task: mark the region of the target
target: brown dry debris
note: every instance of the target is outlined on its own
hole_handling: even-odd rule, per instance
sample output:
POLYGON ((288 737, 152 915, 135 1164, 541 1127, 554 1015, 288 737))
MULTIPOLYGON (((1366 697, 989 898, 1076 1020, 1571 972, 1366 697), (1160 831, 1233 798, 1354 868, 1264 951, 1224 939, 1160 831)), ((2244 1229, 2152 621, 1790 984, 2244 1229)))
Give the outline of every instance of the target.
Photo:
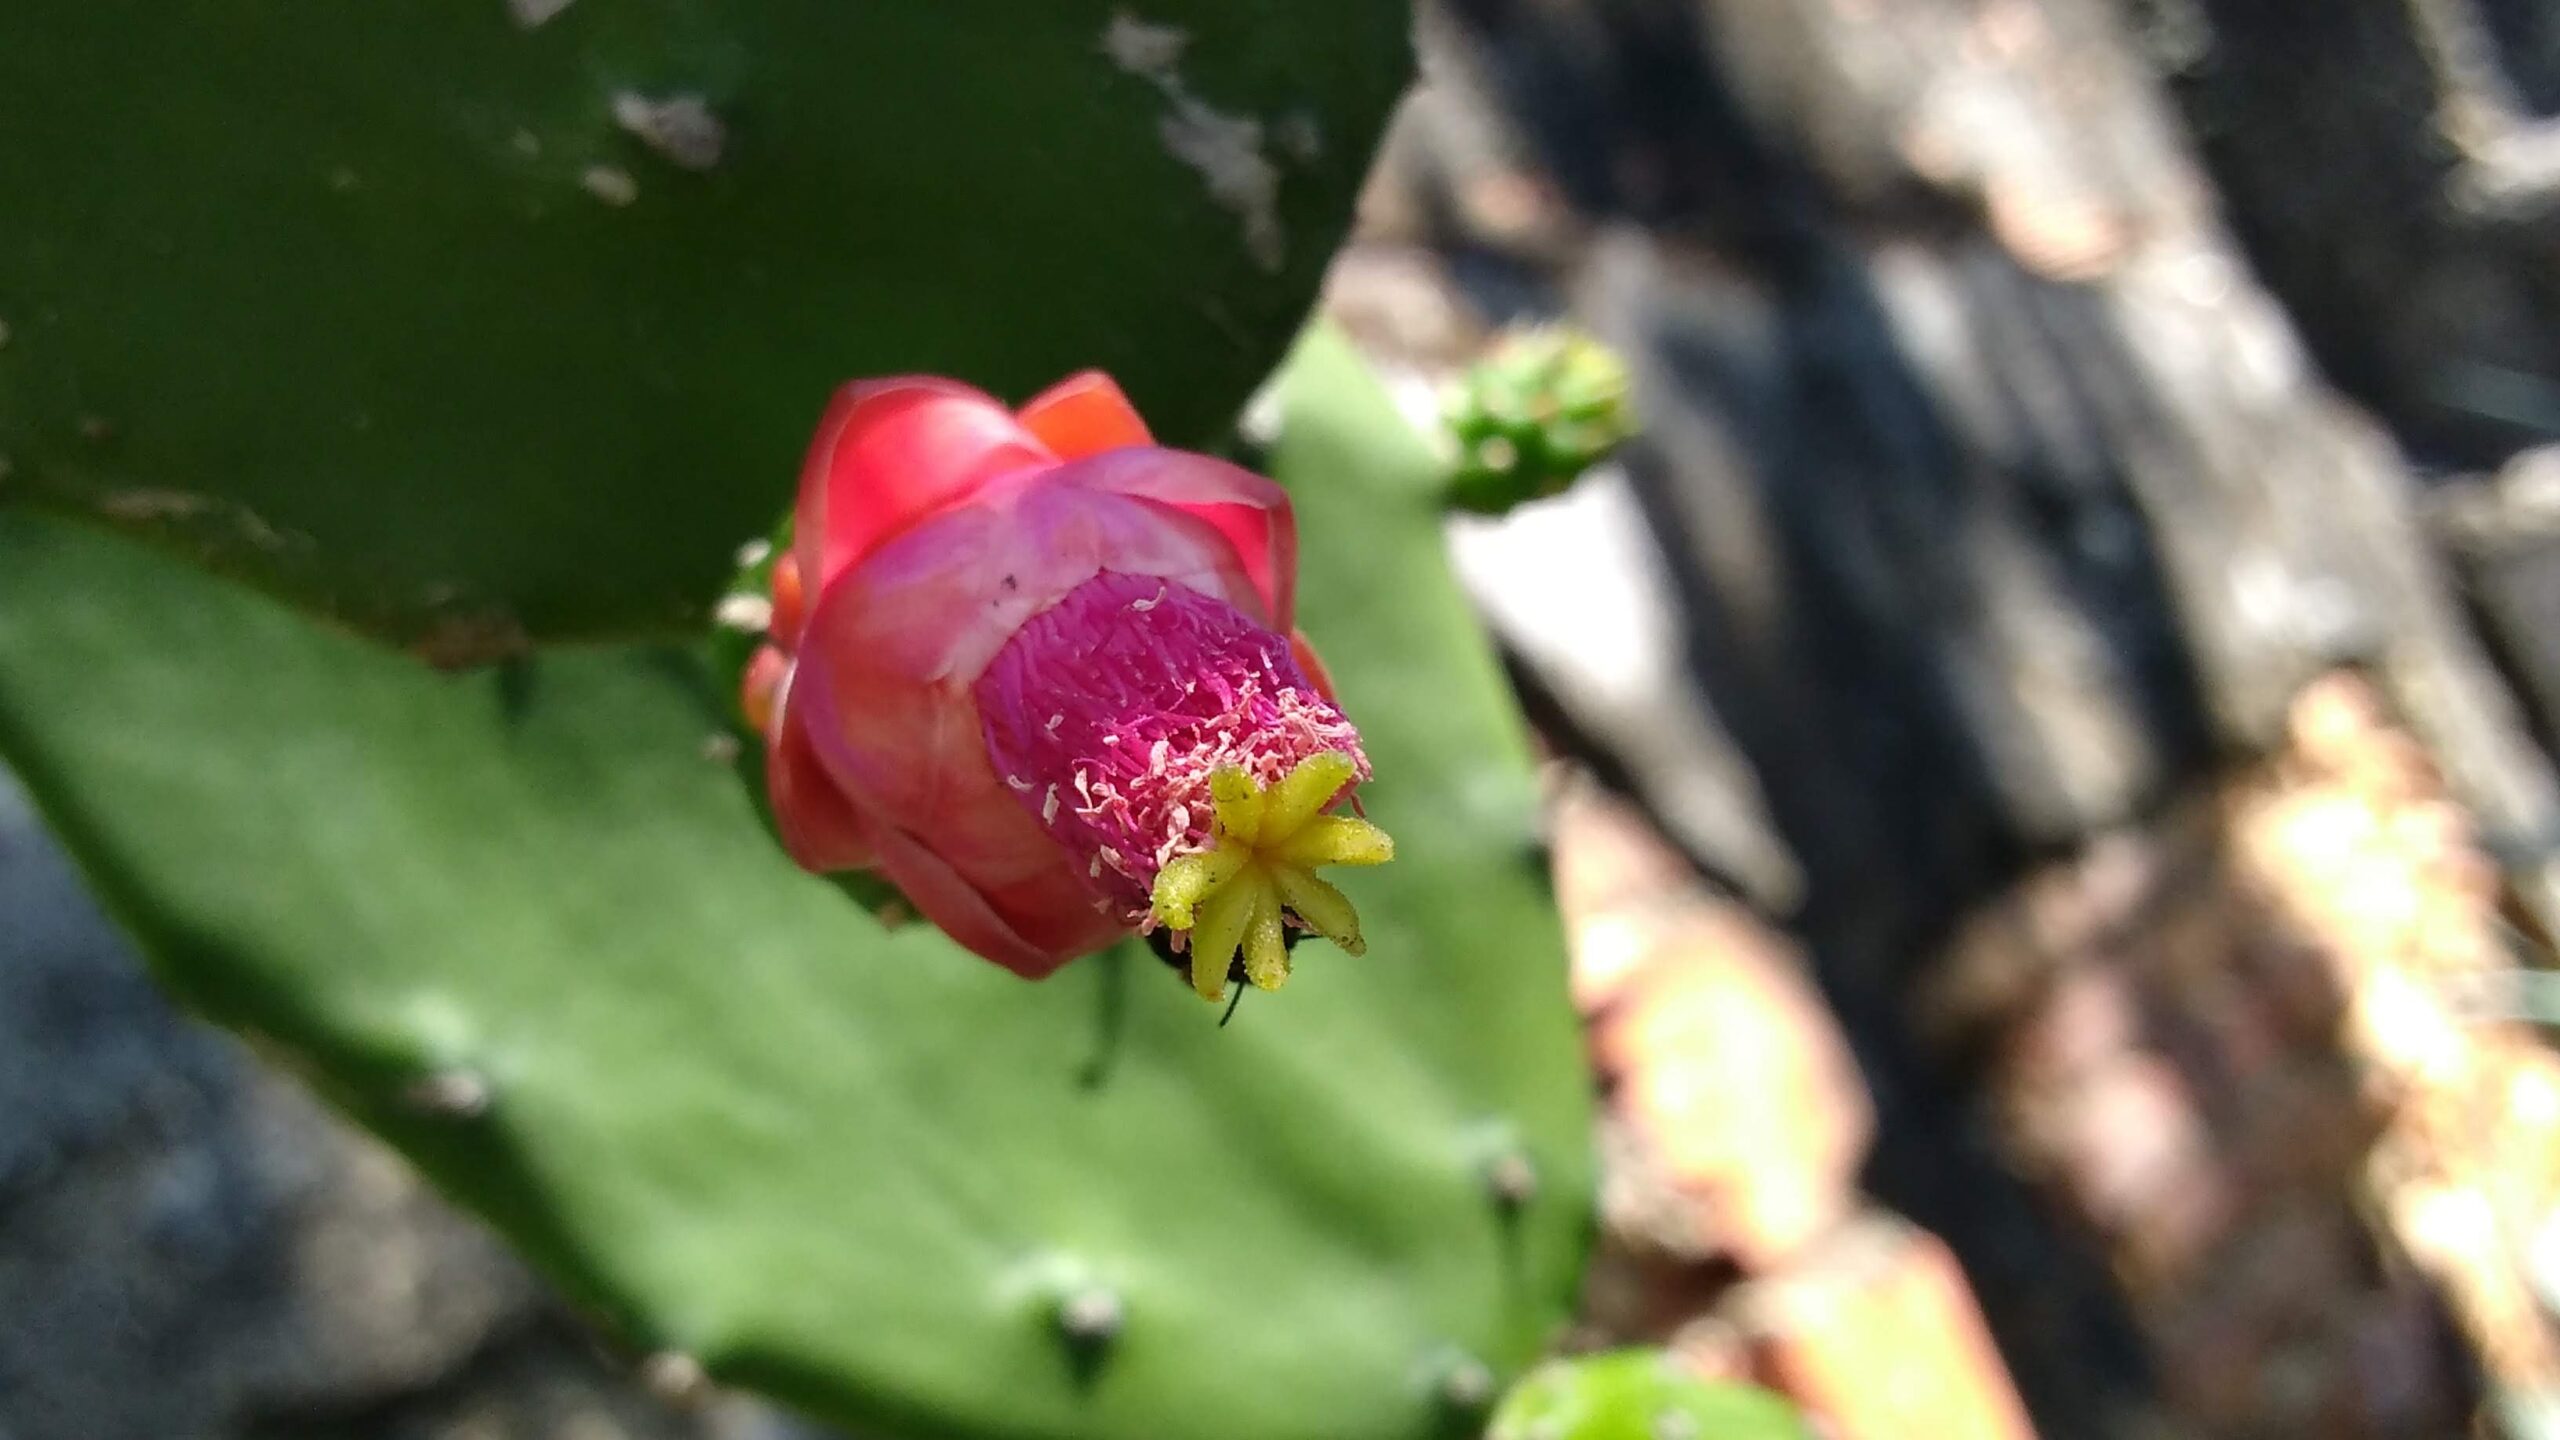
POLYGON ((1967 1440, 2024 1440, 2032 1434, 1959 1268, 1937 1240, 1867 1203, 1854 1182, 1873 1132, 1872 1106, 1855 1064, 1792 945, 1743 907, 1716 895, 1633 808, 1578 777, 1553 788, 1552 822, 1557 886, 1572 942, 1574 987, 1609 1101, 1602 1123, 1604 1240, 1586 1289, 1583 1344, 1658 1342, 1705 1375, 1756 1380, 1789 1393, 1838 1440, 1904 1440, 1916 1434, 1967 1440))
POLYGON ((1590 1019, 1590 1041, 1633 1161, 1681 1203, 1650 1206, 1651 1242, 1673 1253, 1724 1253, 1754 1273, 1781 1264, 1847 1217, 1855 1208, 1853 1178, 1872 1134, 1873 1114, 1857 1069, 1793 948, 1746 911, 1707 894, 1685 862, 1626 804, 1586 784, 1566 787, 1555 814, 1557 884, 1573 944, 1575 997, 1590 1019))
POLYGON ((2443 1358, 2467 1349, 2497 1385, 2541 1389, 2560 1379, 2560 1354, 2525 1277, 2523 1246, 2560 1191, 2560 1067, 2530 1030, 2476 1010, 2516 963, 2500 936, 2500 880, 2425 754, 2358 676, 2340 673, 2311 686, 2293 707, 2286 751, 2148 828, 2030 878, 1955 943, 1931 991, 1930 1030, 1954 1051, 1987 1054, 1989 1093, 2016 1161, 2107 1250, 2183 1422, 2208 1435, 2384 1436, 2462 1432, 2477 1400, 2443 1358))
MULTIPOLYGON (((2285 753, 2027 880, 1976 917, 1934 966, 1913 1019, 1955 1065, 1975 1072, 2016 1164, 2107 1256, 2153 1354, 2171 1429, 2197 1437, 2449 1435, 2470 1429, 2481 1399, 2469 1365, 2503 1389, 2560 1386, 2560 1344, 2528 1280, 2527 1252, 2560 1198, 2560 1062, 2512 1012, 2516 955, 2501 917, 2502 881, 2421 749, 2358 676, 2335 674, 2299 697, 2285 753)), ((1554 788, 1557 886, 1574 946, 1574 984, 1604 1088, 1604 1241, 1585 1314, 1589 1342, 1651 1340, 1792 1391, 1846 1440, 1920 1433, 2027 1434, 2005 1375, 1962 1279, 1935 1240, 1876 1210, 1854 1184, 1875 1123, 1859 1074, 1792 944, 1741 906, 1714 894, 1633 808, 1579 779, 1554 788), (1945 1373, 1891 1405, 1837 1377, 1911 1373, 1922 1358, 1945 1373)))
POLYGON ((2560 1342, 2530 1288, 2528 1247, 2560 1200, 2560 1060, 2522 1023, 2489 1011, 2520 963, 2500 914, 2501 879, 2418 745, 2389 721, 2373 691, 2351 676, 2335 676, 2303 695, 2292 717, 2292 751, 2271 781, 2244 794, 2235 809, 2235 856, 2283 899, 2292 919, 2336 967, 2349 1000, 2339 1035, 2382 1126, 2364 1166, 2364 1181, 2393 1241, 2442 1292, 2495 1381, 2517 1389, 2546 1390, 2560 1381, 2560 1342))

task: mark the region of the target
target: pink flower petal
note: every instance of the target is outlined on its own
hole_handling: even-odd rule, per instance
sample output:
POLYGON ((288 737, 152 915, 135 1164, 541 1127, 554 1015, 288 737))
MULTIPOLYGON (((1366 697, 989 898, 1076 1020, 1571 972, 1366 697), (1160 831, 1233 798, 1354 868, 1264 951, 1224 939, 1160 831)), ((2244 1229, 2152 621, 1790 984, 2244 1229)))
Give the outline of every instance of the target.
POLYGON ((1040 980, 1072 960, 1108 945, 1124 932, 1116 920, 1099 913, 1081 890, 1058 890, 1067 881, 1062 869, 1036 884, 1011 887, 998 898, 1030 924, 1018 927, 993 901, 933 851, 897 827, 883 827, 880 836, 881 869, 920 911, 955 942, 1027 979, 1040 980))
POLYGON ((913 376, 846 385, 835 397, 805 461, 796 516, 796 577, 777 575, 777 616, 794 577, 808 610, 768 751, 771 798, 787 850, 813 871, 877 867, 956 941, 1032 979, 1125 933, 1123 912, 1104 901, 1087 857, 1054 839, 1040 815, 1048 797, 1021 793, 1029 778, 996 774, 971 686, 1023 624, 1105 570, 1201 592, 1287 634, 1294 614, 1295 528, 1280 487, 1222 461, 1154 447, 1144 424, 1108 375, 1087 371, 1045 391, 1015 416, 987 394, 952 381, 913 376))
POLYGON ((773 727, 767 749, 767 784, 769 800, 784 848, 801 867, 820 874, 871 868, 876 862, 875 850, 859 810, 818 762, 799 712, 807 708, 786 703, 782 715, 773 727))
POLYGON ((1227 462, 1188 452, 1149 447, 1119 450, 1066 464, 1058 471, 1058 481, 1100 492, 1120 495, 1181 512, 1207 524, 1226 540, 1262 606, 1262 620, 1283 633, 1294 627, 1297 537, 1293 512, 1286 491, 1276 483, 1227 462))
POLYGON ((848 744, 842 715, 829 703, 794 705, 785 718, 806 717, 826 782, 847 808, 866 817, 879 868, 929 920, 984 957, 1033 978, 1115 939, 1123 928, 1096 908, 1093 890, 1073 857, 1051 840, 989 767, 972 700, 940 682, 862 688, 853 707, 860 738, 848 744), (861 776, 893 780, 892 806, 884 808, 861 776))
POLYGON ((803 638, 803 663, 821 665, 825 683, 809 687, 836 699, 873 696, 888 688, 946 679, 965 689, 1015 630, 1103 569, 1179 582, 1252 613, 1264 604, 1252 578, 1222 530, 1178 508, 1066 483, 1064 468, 988 487, 968 505, 946 512, 883 545, 823 596, 803 638))
POLYGON ((875 547, 927 517, 964 500, 988 481, 1005 473, 1054 463, 1056 457, 1025 430, 1002 404, 972 387, 934 377, 902 377, 846 384, 834 396, 804 462, 795 517, 795 548, 805 588, 820 596, 835 578, 875 547))
MULTIPOLYGON (((1222 533, 1173 507, 1056 483, 1051 471, 1022 483, 989 487, 967 506, 940 515, 882 546, 823 595, 806 631, 786 704, 786 727, 805 727, 814 756, 840 792, 862 811, 892 879, 938 885, 886 837, 892 828, 929 853, 1028 944, 1091 947, 1119 932, 1116 922, 1092 909, 1098 894, 1081 858, 1056 843, 991 763, 971 686, 996 652, 1024 622, 1105 568, 1198 589, 1241 607, 1259 602, 1222 533)), ((955 911, 947 888, 910 897, 945 929, 981 923, 955 911)), ((962 943, 1004 949, 980 928, 962 943)))

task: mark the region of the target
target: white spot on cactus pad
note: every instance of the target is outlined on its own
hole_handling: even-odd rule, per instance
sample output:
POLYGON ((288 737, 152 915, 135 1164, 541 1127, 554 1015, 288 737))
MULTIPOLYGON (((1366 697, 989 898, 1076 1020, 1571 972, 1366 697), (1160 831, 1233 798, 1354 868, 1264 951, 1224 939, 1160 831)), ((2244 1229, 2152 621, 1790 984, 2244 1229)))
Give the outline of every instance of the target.
POLYGON ((1262 269, 1276 272, 1284 262, 1286 244, 1277 209, 1280 171, 1265 150, 1265 125, 1257 118, 1220 111, 1193 93, 1179 66, 1190 36, 1180 28, 1148 23, 1124 11, 1116 13, 1103 33, 1100 48, 1115 66, 1152 84, 1168 106, 1158 123, 1159 140, 1170 155, 1199 174, 1212 201, 1239 217, 1247 251, 1262 269))
POLYGON ((601 203, 618 208, 633 204, 638 196, 638 182, 627 172, 614 166, 591 166, 581 175, 580 186, 601 203))
POLYGON ((1097 1288, 1086 1288, 1067 1298, 1060 1307, 1059 1326, 1072 1339, 1089 1342, 1097 1342, 1117 1336, 1125 1321, 1125 1307, 1117 1295, 1110 1291, 1097 1288))
POLYGON ((724 597, 715 608, 714 621, 723 628, 746 633, 760 634, 770 629, 773 612, 772 602, 765 597, 749 593, 733 593, 724 597))
POLYGON ((692 1356, 672 1351, 661 1351, 648 1357, 641 1366, 640 1375, 644 1388, 663 1403, 679 1408, 687 1408, 700 1404, 709 1392, 709 1378, 703 1365, 692 1356))
POLYGON ((309 545, 308 536, 285 533, 237 501, 172 489, 139 487, 108 492, 95 501, 99 513, 122 524, 170 526, 204 538, 241 541, 263 551, 278 551, 290 544, 309 545))
POLYGON ((1276 212, 1279 172, 1263 153, 1261 122, 1225 115, 1185 96, 1159 124, 1159 136, 1169 153, 1200 173, 1212 199, 1238 216, 1243 225, 1247 249, 1263 270, 1280 270, 1285 254, 1285 239, 1276 212))
POLYGON ((1115 13, 1103 36, 1103 50, 1122 70, 1151 79, 1176 72, 1190 36, 1177 26, 1150 24, 1124 11, 1115 13))
POLYGON ((457 1119, 475 1118, 487 1112, 493 1099, 487 1079, 474 1071, 454 1069, 436 1072, 411 1083, 401 1091, 401 1102, 411 1110, 438 1118, 457 1119))
POLYGON ((545 24, 569 7, 573 0, 506 0, 512 20, 522 29, 530 30, 545 24))
POLYGON ((706 171, 718 166, 725 146, 726 127, 701 96, 683 95, 655 98, 624 91, 612 99, 612 114, 615 122, 669 162, 687 170, 706 171))

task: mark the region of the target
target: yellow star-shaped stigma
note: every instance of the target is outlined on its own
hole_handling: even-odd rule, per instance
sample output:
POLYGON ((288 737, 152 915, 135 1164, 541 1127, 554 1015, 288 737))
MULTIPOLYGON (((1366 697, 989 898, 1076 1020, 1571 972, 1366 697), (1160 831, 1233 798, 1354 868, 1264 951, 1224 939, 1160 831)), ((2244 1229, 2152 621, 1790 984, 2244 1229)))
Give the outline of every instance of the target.
POLYGON ((1354 956, 1364 952, 1357 911, 1347 896, 1313 872, 1322 865, 1378 865, 1393 859, 1393 841, 1382 829, 1362 819, 1320 813, 1357 771, 1351 755, 1330 750, 1305 759, 1267 789, 1239 768, 1222 767, 1210 777, 1216 815, 1209 849, 1165 863, 1152 886, 1152 915, 1165 927, 1189 933, 1190 972, 1194 989, 1212 1003, 1223 997, 1232 959, 1241 947, 1248 980, 1260 989, 1277 989, 1289 975, 1290 963, 1283 937, 1283 913, 1289 912, 1354 956))

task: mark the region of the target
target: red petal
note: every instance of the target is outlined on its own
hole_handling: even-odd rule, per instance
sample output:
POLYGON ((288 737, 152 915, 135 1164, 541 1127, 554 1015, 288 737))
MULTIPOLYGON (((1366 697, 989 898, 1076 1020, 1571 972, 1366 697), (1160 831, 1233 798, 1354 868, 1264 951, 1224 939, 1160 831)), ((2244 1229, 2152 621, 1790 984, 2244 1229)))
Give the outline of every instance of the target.
POLYGON ((1292 655, 1301 670, 1326 699, 1338 702, 1339 698, 1331 676, 1304 630, 1293 630, 1291 634, 1292 655))
POLYGON ((785 651, 795 651, 807 617, 806 590, 802 583, 797 554, 784 554, 776 560, 771 576, 771 616, 768 628, 769 637, 785 651))
POLYGON ((1112 378, 1099 370, 1086 370, 1057 383, 1024 405, 1017 416, 1022 426, 1062 459, 1077 459, 1123 447, 1152 445, 1153 438, 1139 415, 1112 378))
POLYGON ((1257 603, 1223 535, 1197 519, 1153 502, 1062 483, 1061 469, 994 489, 980 502, 943 514, 880 548, 817 599, 785 701, 785 727, 805 727, 818 764, 860 807, 887 873, 927 917, 976 952, 1025 975, 1036 975, 1112 941, 1125 927, 1098 910, 1085 859, 1057 844, 992 768, 971 686, 1003 641, 1026 619, 1105 567, 1189 584, 1241 606, 1257 603))
POLYGON ((1182 512, 1212 527, 1232 549, 1237 565, 1265 606, 1264 620, 1275 630, 1288 631, 1294 624, 1297 538, 1293 511, 1286 491, 1276 483, 1227 462, 1194 453, 1149 447, 1117 451, 1067 465, 1057 479, 1092 490, 1133 498, 1182 512))
POLYGON ((804 708, 787 704, 767 748, 767 794, 786 853, 805 869, 821 874, 870 868, 879 862, 861 810, 819 763, 798 712, 804 708))
POLYGON ((1073 957, 1044 954, 997 914, 992 905, 956 871, 911 836, 893 826, 883 830, 881 849, 882 870, 919 911, 948 936, 971 951, 1026 978, 1040 979, 1073 957))
MULTIPOLYGON (((1096 909, 1096 896, 1081 874, 1081 864, 1046 834, 991 771, 974 705, 964 691, 941 685, 901 685, 879 670, 855 678, 838 665, 830 672, 856 692, 822 695, 804 665, 787 716, 805 716, 814 733, 813 755, 830 780, 856 800, 878 852, 878 865, 925 917, 972 951, 1031 979, 1116 940, 1125 927, 1096 909)), ((827 626, 824 610, 813 632, 813 658, 827 626)))
MULTIPOLYGON (((1027 979, 1040 980, 1075 959, 1111 944, 1126 930, 1094 909, 1090 893, 1075 887, 1055 896, 1004 892, 1005 907, 1040 920, 1035 934, 1014 926, 991 900, 938 855, 902 830, 885 826, 880 835, 881 868, 923 915, 961 946, 1027 979)), ((1044 890, 1055 887, 1054 881, 1037 887, 1044 890)))
POLYGON ((761 736, 769 736, 772 731, 775 703, 781 685, 789 670, 789 661, 779 648, 769 644, 760 647, 753 653, 741 676, 740 710, 748 728, 761 736))
POLYGON ((795 518, 795 547, 805 588, 820 595, 836 576, 881 543, 931 515, 964 500, 987 481, 1007 472, 1054 463, 1054 455, 1022 427, 999 402, 972 387, 929 376, 853 382, 837 390, 804 461, 795 518))
POLYGON ((881 795, 881 808, 921 834, 934 783, 918 764, 920 746, 939 737, 943 708, 964 693, 1015 629, 1102 570, 1175 580, 1251 612, 1264 604, 1225 531, 1177 507, 1067 482, 1081 462, 991 488, 980 502, 946 512, 877 549, 819 597, 801 641, 803 689, 855 728, 844 732, 857 753, 878 759, 861 781, 881 795))

